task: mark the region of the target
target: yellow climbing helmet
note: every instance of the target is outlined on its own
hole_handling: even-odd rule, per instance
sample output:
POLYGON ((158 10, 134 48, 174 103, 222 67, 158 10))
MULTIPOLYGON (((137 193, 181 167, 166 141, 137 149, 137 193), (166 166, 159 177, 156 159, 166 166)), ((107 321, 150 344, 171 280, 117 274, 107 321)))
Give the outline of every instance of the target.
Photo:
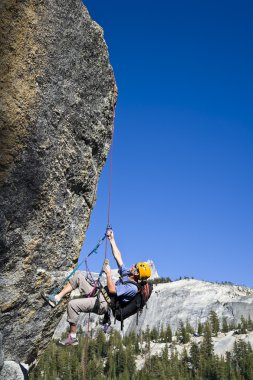
POLYGON ((137 267, 139 272, 139 276, 140 280, 147 280, 151 275, 151 269, 149 265, 145 262, 140 262, 136 265, 137 267))

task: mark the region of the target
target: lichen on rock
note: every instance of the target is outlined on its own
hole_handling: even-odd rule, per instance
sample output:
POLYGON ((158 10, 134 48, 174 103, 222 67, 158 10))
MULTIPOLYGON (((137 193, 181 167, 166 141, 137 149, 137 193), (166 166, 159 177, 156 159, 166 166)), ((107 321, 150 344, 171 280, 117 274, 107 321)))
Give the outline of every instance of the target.
POLYGON ((3 0, 0 5, 2 13, 1 36, 1 60, 0 64, 1 78, 0 151, 0 248, 1 278, 0 282, 1 306, 1 318, 0 327, 4 337, 4 351, 6 360, 31 363, 46 346, 51 337, 64 309, 64 302, 57 311, 46 306, 40 296, 42 290, 50 290, 56 283, 55 272, 70 269, 77 261, 96 196, 97 183, 108 153, 112 136, 114 110, 117 92, 113 71, 109 61, 108 50, 104 40, 102 30, 90 17, 87 10, 80 0, 67 1, 3 0))

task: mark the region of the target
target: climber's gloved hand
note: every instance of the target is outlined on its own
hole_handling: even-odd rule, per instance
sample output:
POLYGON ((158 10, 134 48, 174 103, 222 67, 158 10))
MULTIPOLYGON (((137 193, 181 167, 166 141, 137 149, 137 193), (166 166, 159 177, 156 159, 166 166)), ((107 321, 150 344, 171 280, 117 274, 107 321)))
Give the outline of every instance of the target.
POLYGON ((106 234, 106 235, 110 242, 111 241, 114 239, 114 234, 112 229, 107 229, 106 234))

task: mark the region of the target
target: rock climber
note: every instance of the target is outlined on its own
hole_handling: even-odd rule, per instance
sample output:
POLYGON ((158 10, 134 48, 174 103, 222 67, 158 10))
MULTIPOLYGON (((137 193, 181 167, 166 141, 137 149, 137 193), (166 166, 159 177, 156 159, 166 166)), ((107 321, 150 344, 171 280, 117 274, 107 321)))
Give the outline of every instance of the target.
MULTIPOLYGON (((65 287, 56 295, 43 295, 43 298, 53 307, 57 306, 64 296, 78 287, 83 298, 74 299, 70 300, 67 307, 67 320, 70 325, 69 334, 67 338, 60 341, 59 343, 65 346, 74 345, 78 345, 77 330, 77 321, 80 313, 84 312, 88 313, 92 312, 101 315, 106 314, 108 310, 108 304, 105 292, 99 292, 94 295, 94 288, 87 280, 81 272, 76 272, 69 280, 65 287)), ((109 264, 104 264, 103 269, 106 275, 107 285, 107 292, 111 295, 115 295, 121 302, 126 303, 132 300, 136 295, 138 291, 138 287, 134 284, 139 281, 148 279, 151 275, 151 270, 148 264, 144 262, 135 264, 128 270, 124 265, 121 253, 116 244, 113 231, 109 229, 106 234, 110 242, 112 253, 118 266, 118 272, 121 278, 134 283, 129 283, 124 284, 119 278, 114 284, 109 264)))

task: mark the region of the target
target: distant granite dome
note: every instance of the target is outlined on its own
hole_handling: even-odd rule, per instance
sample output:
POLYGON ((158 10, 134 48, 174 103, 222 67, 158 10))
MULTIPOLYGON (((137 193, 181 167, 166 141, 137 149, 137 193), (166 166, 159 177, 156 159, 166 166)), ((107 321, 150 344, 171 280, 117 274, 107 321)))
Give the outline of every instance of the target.
POLYGON ((160 278, 159 277, 157 270, 153 261, 149 259, 148 261, 147 259, 147 263, 150 265, 151 269, 151 275, 150 279, 160 278))
POLYGON ((50 290, 56 283, 54 273, 58 271, 68 271, 77 261, 96 198, 97 183, 111 143, 114 111, 117 93, 113 71, 109 61, 108 50, 103 37, 103 30, 90 17, 81 0, 44 1, 26 0, 1 0, 2 17, 1 28, 1 97, 0 152, 0 206, 1 317, 0 328, 3 335, 3 347, 6 361, 11 360, 32 363, 44 349, 51 338, 65 308, 65 304, 54 310, 44 304, 39 292, 50 290))
MULTIPOLYGON (((227 322, 238 324, 243 316, 248 319, 249 315, 253 321, 253 289, 239 286, 218 284, 192 279, 182 280, 154 285, 153 292, 149 300, 147 305, 139 317, 138 325, 136 325, 136 316, 132 316, 124 321, 124 333, 127 334, 133 331, 139 332, 141 330, 145 330, 148 326, 151 330, 154 326, 158 329, 169 324, 174 333, 178 327, 180 320, 184 322, 188 321, 196 331, 199 322, 203 323, 207 320, 211 310, 215 311, 221 321, 223 317, 227 318, 227 322)), ((66 322, 66 315, 64 315, 54 334, 54 338, 59 338, 63 332, 65 332, 68 325, 66 322)), ((87 316, 82 314, 79 322, 84 330, 87 322, 87 316)), ((99 319, 96 315, 92 315, 93 324, 90 327, 96 329, 96 323, 99 319)), ((117 322, 113 327, 120 329, 120 322, 117 322)))
POLYGON ((146 329, 146 326, 159 328, 163 325, 170 324, 174 333, 177 328, 180 320, 184 322, 188 321, 196 330, 199 322, 203 323, 206 321, 211 310, 216 312, 220 320, 226 316, 228 323, 234 322, 238 324, 242 316, 253 319, 253 289, 240 286, 213 283, 192 279, 186 279, 173 282, 155 285, 150 299, 148 303, 148 309, 144 308, 143 312, 140 317, 138 327, 136 327, 135 320, 129 320, 125 324, 126 331, 146 329))

